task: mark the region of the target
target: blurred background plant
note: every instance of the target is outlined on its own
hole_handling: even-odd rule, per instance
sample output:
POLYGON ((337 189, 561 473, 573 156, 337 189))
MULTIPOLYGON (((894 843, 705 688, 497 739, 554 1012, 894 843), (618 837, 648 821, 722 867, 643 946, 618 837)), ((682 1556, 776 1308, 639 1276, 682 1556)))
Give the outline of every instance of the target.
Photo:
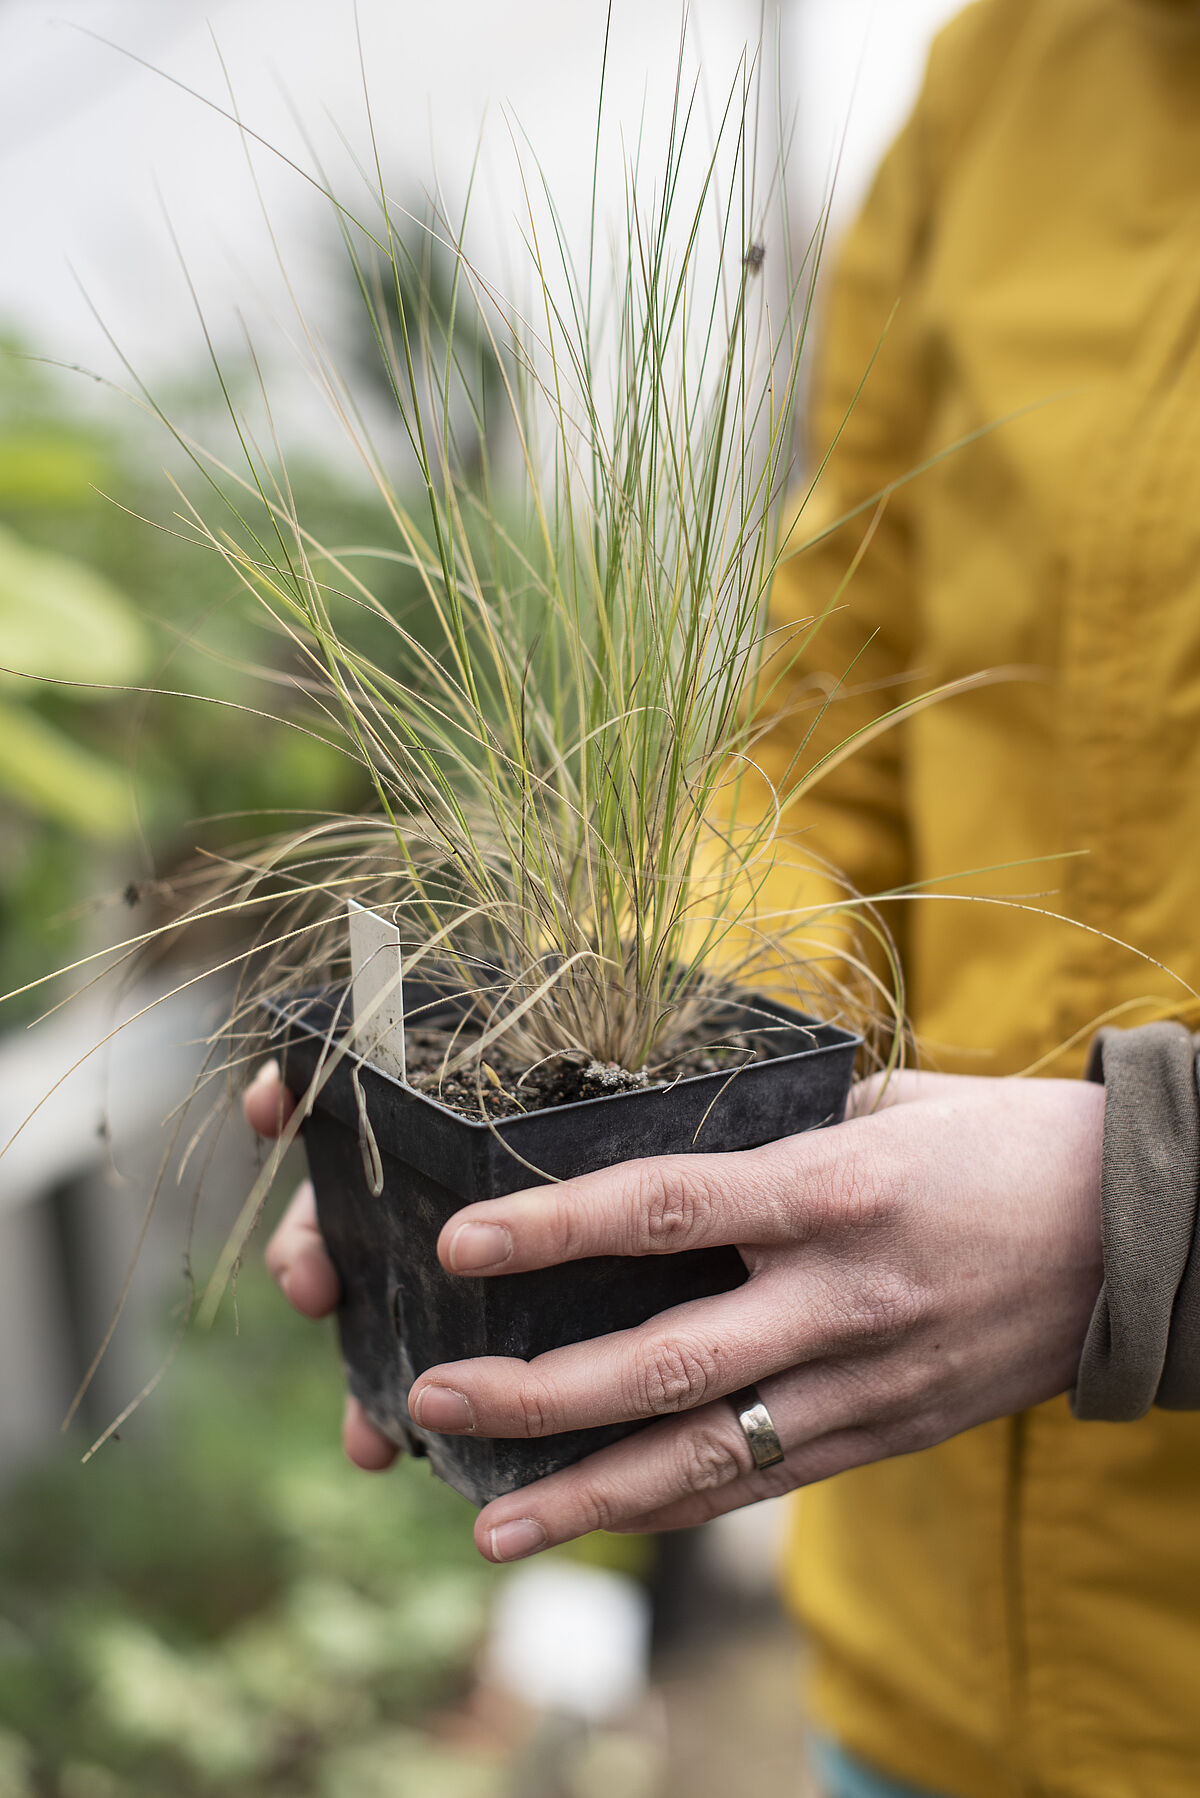
POLYGON ((152 1438, 115 1446, 86 1469, 63 1462, 28 1475, 0 1505, 0 1729, 0 1793, 43 1798, 190 1797, 352 1793, 352 1769, 387 1755, 397 1798, 495 1791, 493 1756, 413 1734, 415 1725, 462 1696, 483 1631, 494 1572, 472 1551, 469 1506, 411 1462, 386 1482, 355 1478, 337 1444, 339 1382, 329 1334, 287 1314, 263 1276, 242 1283, 243 1327, 251 1341, 188 1339, 172 1372, 171 1400, 152 1438))
MULTIPOLYGON (((131 906, 215 834, 205 821, 244 812, 261 828, 302 795, 313 809, 356 806, 361 788, 344 759, 308 735, 263 717, 263 681, 281 673, 282 647, 220 564, 181 535, 148 420, 107 410, 92 417, 79 405, 80 378, 48 368, 8 342, 0 355, 0 667, 0 706, 0 990, 10 990, 69 960, 83 928, 78 907, 104 897, 104 875, 131 906)), ((380 530, 379 507, 367 493, 309 456, 296 465, 297 484, 335 543, 368 540, 380 530)), ((283 683, 270 703, 282 720, 291 716, 283 683)), ((389 567, 381 576, 385 587, 403 588, 404 570, 389 567)))

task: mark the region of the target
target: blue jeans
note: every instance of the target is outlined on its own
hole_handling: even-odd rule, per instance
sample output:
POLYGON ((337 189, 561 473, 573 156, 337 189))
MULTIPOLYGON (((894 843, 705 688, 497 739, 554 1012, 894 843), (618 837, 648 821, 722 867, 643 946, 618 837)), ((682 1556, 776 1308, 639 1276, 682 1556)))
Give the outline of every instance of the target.
POLYGON ((807 1745, 811 1765, 820 1782, 824 1798, 946 1798, 941 1795, 894 1780, 872 1769, 849 1754, 828 1738, 812 1738, 807 1745))

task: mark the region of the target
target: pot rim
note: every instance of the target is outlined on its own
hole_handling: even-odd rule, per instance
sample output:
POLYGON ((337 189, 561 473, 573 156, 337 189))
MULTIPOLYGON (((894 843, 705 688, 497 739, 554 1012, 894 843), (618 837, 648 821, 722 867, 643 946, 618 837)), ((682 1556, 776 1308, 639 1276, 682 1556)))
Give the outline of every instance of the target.
MULTIPOLYGON (((774 1000, 756 994, 751 997, 793 1030, 811 1029, 825 1040, 728 1071, 718 1070, 680 1076, 674 1079, 525 1111, 494 1119, 472 1117, 381 1068, 378 1064, 348 1048, 344 1059, 369 1071, 372 1076, 463 1127, 492 1136, 540 1117, 567 1117, 580 1111, 625 1100, 643 1099, 651 1093, 666 1093, 707 1081, 730 1081, 754 1070, 802 1060, 853 1044, 856 1051, 864 1039, 844 1026, 812 1018, 774 1000)), ((325 988, 263 1001, 263 1008, 289 1032, 298 1030, 313 1039, 337 1042, 309 1020, 307 1014, 330 993, 343 990, 335 984, 325 988)), ((452 995, 444 1002, 453 1004, 452 995)))

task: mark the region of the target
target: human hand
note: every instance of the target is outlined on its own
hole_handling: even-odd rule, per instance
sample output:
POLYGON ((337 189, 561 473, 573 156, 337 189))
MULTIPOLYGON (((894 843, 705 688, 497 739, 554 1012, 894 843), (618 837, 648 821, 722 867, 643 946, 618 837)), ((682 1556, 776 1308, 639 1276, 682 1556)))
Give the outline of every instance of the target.
MULTIPOLYGON (((316 1320, 335 1310, 340 1295, 337 1274, 327 1254, 319 1231, 313 1187, 306 1179, 297 1190, 267 1244, 264 1260, 281 1291, 296 1310, 316 1320)), ((278 1135, 294 1110, 295 1098, 282 1084, 278 1064, 272 1061, 261 1067, 242 1097, 246 1119, 259 1134, 269 1138, 278 1135)), ((366 1471, 380 1471, 392 1465, 400 1450, 370 1422, 358 1400, 347 1396, 342 1431, 344 1450, 353 1463, 366 1471)))
POLYGON ((649 1417, 661 1420, 567 1469, 485 1506, 476 1523, 476 1544, 489 1560, 511 1560, 594 1530, 655 1530, 687 1526, 871 1461, 928 1447, 969 1427, 1050 1399, 1071 1386, 1102 1277, 1100 1187, 1104 1092, 1090 1083, 902 1074, 891 1081, 879 1110, 864 1114, 865 1089, 846 1124, 741 1153, 654 1158, 468 1207, 449 1220, 438 1242, 439 1259, 453 1273, 482 1278, 604 1254, 657 1254, 732 1242, 747 1264, 750 1279, 734 1292, 681 1306, 632 1329, 521 1361, 488 1357, 431 1368, 414 1383, 408 1407, 422 1428, 516 1438, 649 1417), (726 1394, 757 1383, 786 1450, 784 1462, 757 1473, 726 1394))

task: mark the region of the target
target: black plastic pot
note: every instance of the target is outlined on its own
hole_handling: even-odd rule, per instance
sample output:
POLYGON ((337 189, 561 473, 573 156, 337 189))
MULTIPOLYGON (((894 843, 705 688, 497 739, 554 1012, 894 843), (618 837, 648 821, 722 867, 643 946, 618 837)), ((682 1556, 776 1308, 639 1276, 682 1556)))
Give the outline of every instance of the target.
MULTIPOLYGON (((530 1440, 442 1437, 417 1430, 406 1410, 406 1394, 419 1374, 432 1365, 487 1354, 528 1359, 547 1350, 633 1326, 684 1301, 733 1289, 746 1279, 745 1265, 733 1247, 640 1258, 600 1258, 507 1276, 467 1279, 443 1272, 434 1249, 442 1226, 462 1206, 540 1183, 528 1164, 561 1179, 648 1155, 746 1149, 842 1118, 859 1038, 836 1026, 814 1023, 770 1001, 754 999, 750 1010, 722 1014, 717 1029, 765 1030, 774 1056, 737 1072, 702 1075, 485 1123, 469 1119, 368 1064, 345 1056, 323 1086, 303 1130, 322 1232, 341 1279, 340 1332, 349 1386, 378 1427, 413 1453, 427 1454, 437 1475, 478 1504, 553 1472, 640 1426, 626 1424, 530 1440), (352 1072, 356 1072, 377 1149, 384 1189, 373 1197, 352 1072)), ((343 994, 334 992, 272 1007, 286 1082, 298 1092, 309 1085, 343 994)), ((406 1003, 430 1022, 429 992, 412 991, 406 1003)))

